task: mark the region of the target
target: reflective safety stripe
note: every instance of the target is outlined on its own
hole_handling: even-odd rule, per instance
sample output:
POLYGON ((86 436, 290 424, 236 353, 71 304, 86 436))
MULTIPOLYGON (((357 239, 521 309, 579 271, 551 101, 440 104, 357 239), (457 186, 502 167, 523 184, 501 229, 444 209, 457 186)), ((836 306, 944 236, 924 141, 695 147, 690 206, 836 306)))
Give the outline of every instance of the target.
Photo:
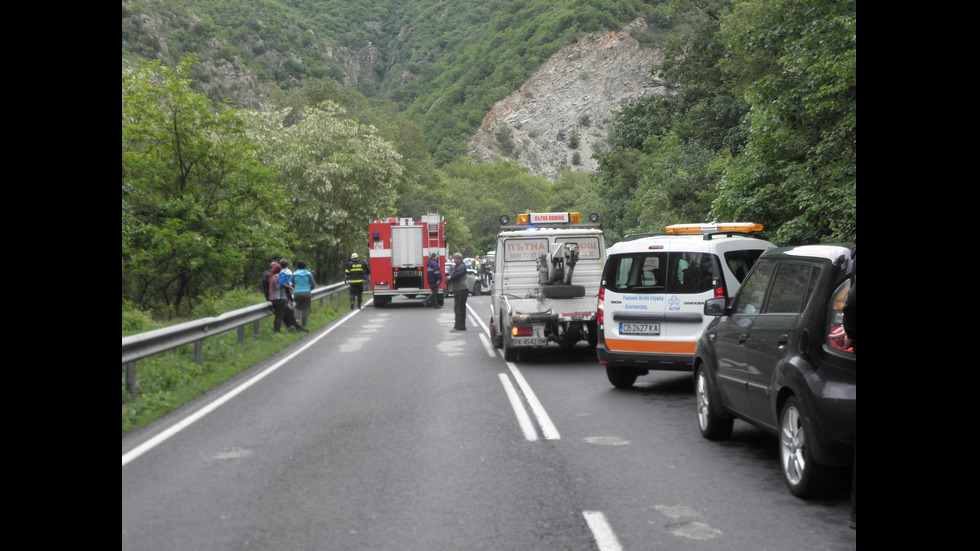
POLYGON ((625 352, 669 354, 676 354, 693 355, 696 347, 696 342, 647 341, 617 339, 611 339, 607 337, 605 341, 606 346, 610 351, 625 352))
POLYGON ((363 264, 359 263, 355 263, 348 268, 345 273, 349 282, 354 283, 363 283, 364 268, 363 264))

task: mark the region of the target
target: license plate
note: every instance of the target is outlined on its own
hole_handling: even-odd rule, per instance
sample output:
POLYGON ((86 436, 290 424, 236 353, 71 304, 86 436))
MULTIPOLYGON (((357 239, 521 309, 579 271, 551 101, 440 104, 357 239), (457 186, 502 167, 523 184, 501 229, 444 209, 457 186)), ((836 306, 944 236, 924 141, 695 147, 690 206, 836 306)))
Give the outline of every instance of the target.
POLYGON ((619 334, 640 335, 660 335, 660 323, 619 323, 619 334))
POLYGON ((539 337, 512 337, 511 342, 512 346, 537 346, 542 345, 542 346, 547 344, 547 339, 539 337))

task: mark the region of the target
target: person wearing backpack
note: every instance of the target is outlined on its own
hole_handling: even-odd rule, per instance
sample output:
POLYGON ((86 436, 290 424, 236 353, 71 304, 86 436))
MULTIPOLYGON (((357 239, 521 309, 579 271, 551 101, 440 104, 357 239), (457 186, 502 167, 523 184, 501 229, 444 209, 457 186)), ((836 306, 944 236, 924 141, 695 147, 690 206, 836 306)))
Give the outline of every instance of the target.
POLYGON ((308 318, 311 308, 311 294, 316 285, 313 274, 307 270, 307 263, 302 260, 297 262, 297 270, 293 275, 293 289, 295 304, 295 309, 301 325, 305 328, 307 324, 308 318))

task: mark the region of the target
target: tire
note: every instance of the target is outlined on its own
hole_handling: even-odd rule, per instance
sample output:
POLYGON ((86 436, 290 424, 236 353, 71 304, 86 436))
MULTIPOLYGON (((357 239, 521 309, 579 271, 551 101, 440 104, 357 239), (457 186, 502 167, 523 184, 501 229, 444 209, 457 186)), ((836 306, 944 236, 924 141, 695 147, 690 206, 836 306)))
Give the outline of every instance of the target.
POLYGON ((502 335, 503 347, 504 353, 504 357, 505 361, 516 362, 518 357, 518 350, 514 348, 510 345, 510 338, 506 338, 506 336, 502 335))
POLYGON ((575 298, 585 296, 585 285, 545 285, 541 287, 541 295, 546 298, 575 298))
POLYGON ((813 460, 812 447, 808 442, 812 434, 798 401, 795 397, 789 397, 784 404, 780 416, 779 452, 781 468, 788 488, 794 496, 805 499, 821 497, 828 493, 835 472, 832 468, 818 464, 813 460))
POLYGON ((622 389, 627 389, 632 387, 638 377, 637 373, 626 368, 620 368, 607 365, 606 370, 608 379, 614 387, 622 389))
POLYGON ((590 347, 593 351, 596 349, 598 341, 598 323, 594 321, 587 324, 588 332, 588 342, 590 347))
POLYGON ((715 407, 716 401, 715 394, 703 365, 697 367, 696 384, 696 397, 698 426, 703 437, 709 440, 725 439, 731 436, 734 421, 732 417, 719 415, 715 407))
POLYGON ((387 296, 382 297, 376 296, 374 298, 374 304, 375 308, 381 308, 385 306, 391 302, 391 297, 387 296))
POLYGON ((501 349, 503 346, 503 337, 501 333, 497 330, 497 327, 491 318, 489 325, 490 334, 490 338, 492 345, 495 349, 501 349))
POLYGON ((443 294, 439 294, 438 296, 437 294, 437 303, 439 306, 443 306, 445 301, 445 297, 443 294))

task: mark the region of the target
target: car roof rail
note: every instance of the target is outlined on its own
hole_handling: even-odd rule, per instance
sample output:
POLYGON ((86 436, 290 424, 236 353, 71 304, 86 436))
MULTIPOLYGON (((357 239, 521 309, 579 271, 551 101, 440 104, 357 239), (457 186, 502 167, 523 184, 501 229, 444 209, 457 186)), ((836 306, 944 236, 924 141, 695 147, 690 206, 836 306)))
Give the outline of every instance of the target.
POLYGON ((644 238, 648 237, 661 236, 668 236, 673 235, 668 233, 660 232, 655 232, 653 233, 648 233, 628 234, 623 237, 623 241, 630 241, 644 238))
POLYGON ((731 237, 736 236, 752 238, 759 239, 763 239, 757 233, 749 232, 727 231, 719 231, 717 232, 711 232, 703 234, 703 240, 709 241, 715 236, 722 236, 731 237))

